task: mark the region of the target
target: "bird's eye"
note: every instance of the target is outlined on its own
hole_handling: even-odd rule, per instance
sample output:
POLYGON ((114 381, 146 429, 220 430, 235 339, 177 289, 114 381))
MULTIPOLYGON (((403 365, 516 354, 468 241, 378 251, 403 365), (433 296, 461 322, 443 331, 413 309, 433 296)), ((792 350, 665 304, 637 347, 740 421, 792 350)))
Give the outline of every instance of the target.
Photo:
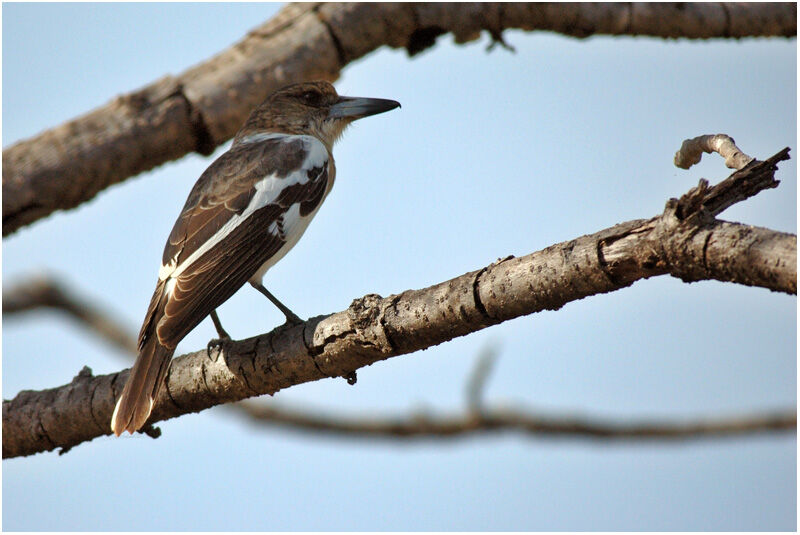
POLYGON ((302 94, 302 98, 305 103, 309 105, 316 106, 320 104, 321 98, 321 94, 315 91, 307 91, 302 94))

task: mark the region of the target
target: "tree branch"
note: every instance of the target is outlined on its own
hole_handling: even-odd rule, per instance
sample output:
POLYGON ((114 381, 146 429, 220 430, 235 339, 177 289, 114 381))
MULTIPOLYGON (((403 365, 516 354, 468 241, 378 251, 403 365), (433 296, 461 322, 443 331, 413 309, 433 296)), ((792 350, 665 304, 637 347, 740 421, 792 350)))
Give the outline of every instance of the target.
POLYGON ((481 351, 478 356, 474 369, 468 380, 465 390, 467 406, 470 413, 474 415, 480 414, 483 410, 483 395, 487 381, 498 355, 497 348, 490 346, 486 346, 481 351))
POLYGON ((565 4, 513 3, 436 4, 426 3, 335 3, 331 4, 291 4, 228 49, 176 76, 167 76, 62 125, 3 150, 3 236, 59 210, 73 208, 89 200, 104 188, 194 151, 206 155, 234 135, 252 109, 276 89, 289 83, 311 79, 336 80, 347 64, 383 46, 406 48, 411 56, 433 45, 438 35, 452 32, 458 44, 474 40, 486 29, 501 44, 503 29, 552 31, 575 37, 598 35, 643 35, 667 38, 737 38, 751 36, 796 36, 796 3, 565 4))
MULTIPOLYGON (((509 431, 535 436, 552 436, 606 439, 691 439, 792 430, 796 428, 796 413, 788 411, 684 423, 670 423, 659 421, 636 423, 618 423, 593 419, 542 414, 526 409, 500 408, 484 409, 482 396, 488 376, 497 357, 496 347, 488 347, 482 350, 466 388, 467 413, 442 416, 418 413, 407 416, 346 417, 339 414, 323 414, 313 410, 282 407, 270 404, 240 402, 229 406, 263 425, 283 428, 293 431, 361 438, 394 439, 427 439, 458 438, 478 434, 509 431)), ((3 315, 8 316, 44 307, 63 311, 78 321, 90 331, 135 356, 136 352, 135 340, 125 328, 85 297, 78 297, 59 280, 41 276, 14 285, 3 291, 3 315)))
POLYGON ((63 311, 99 336, 125 352, 136 354, 137 350, 136 340, 125 327, 111 317, 107 312, 84 297, 78 297, 60 281, 48 276, 37 276, 3 289, 2 296, 2 311, 5 318, 39 308, 50 308, 63 311))
POLYGON ((594 418, 542 415, 528 409, 501 408, 487 409, 478 414, 470 412, 462 414, 434 416, 422 413, 404 417, 382 416, 366 417, 343 417, 339 415, 321 413, 306 409, 301 410, 284 408, 278 406, 243 402, 236 405, 259 425, 277 427, 300 432, 359 438, 390 439, 439 439, 456 438, 501 431, 512 431, 539 437, 551 437, 630 440, 696 439, 757 433, 796 430, 796 413, 788 411, 769 414, 693 421, 681 423, 649 422, 621 423, 594 418))
MULTIPOLYGON (((499 408, 484 408, 482 397, 486 382, 497 357, 497 349, 490 346, 481 351, 466 387, 467 413, 436 416, 422 412, 403 417, 397 416, 349 417, 338 414, 325 414, 314 410, 282 407, 272 404, 246 402, 233 404, 230 408, 243 413, 260 424, 301 432, 360 438, 395 439, 435 439, 467 437, 471 435, 509 431, 535 436, 553 436, 583 438, 633 440, 646 439, 695 439, 792 430, 796 428, 796 413, 788 411, 679 423, 657 421, 630 423, 538 413, 529 409, 499 408)), ((91 331, 135 356, 136 352, 135 340, 124 328, 84 297, 78 298, 57 279, 38 277, 17 284, 3 291, 3 314, 10 315, 43 307, 60 310, 75 318, 91 331)))
MULTIPOLYGON (((789 158, 787 148, 764 162, 754 162, 711 189, 703 182, 678 200, 670 199, 663 214, 648 220, 632 221, 519 258, 509 257, 485 267, 422 290, 411 290, 385 298, 372 294, 356 299, 346 311, 310 319, 301 325, 280 327, 269 333, 224 345, 221 358, 209 359, 205 349, 173 359, 165 388, 156 402, 150 423, 263 394, 271 394, 290 386, 327 377, 354 377, 356 369, 385 359, 432 346, 510 319, 547 309, 556 310, 571 301, 624 288, 641 279, 667 274, 689 281, 717 279, 796 295, 796 236, 766 229, 715 220, 713 215, 732 204, 775 185, 776 162, 789 158)), ((71 446, 110 433, 108 421, 129 371, 95 377, 86 368, 69 384, 49 390, 20 392, 12 401, 3 401, 3 458, 14 457, 71 446)))
POLYGON ((408 416, 345 417, 339 414, 327 414, 314 410, 282 407, 274 403, 239 402, 228 406, 247 415, 252 422, 262 426, 271 426, 298 432, 342 437, 393 440, 437 440, 467 437, 472 435, 502 432, 516 432, 533 437, 547 437, 631 440, 697 439, 796 430, 796 412, 786 411, 683 422, 650 421, 634 423, 564 415, 543 414, 529 409, 507 407, 485 408, 482 401, 482 394, 492 367, 497 357, 497 348, 490 345, 482 349, 467 383, 466 391, 467 411, 461 414, 435 415, 423 410, 408 416))

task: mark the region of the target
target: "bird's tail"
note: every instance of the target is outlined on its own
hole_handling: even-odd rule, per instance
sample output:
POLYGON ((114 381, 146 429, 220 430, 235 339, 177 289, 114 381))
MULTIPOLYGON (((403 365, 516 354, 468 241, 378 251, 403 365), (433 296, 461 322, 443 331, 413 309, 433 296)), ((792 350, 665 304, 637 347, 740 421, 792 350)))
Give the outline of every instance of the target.
POLYGON ((116 405, 111 421, 111 428, 117 437, 127 430, 132 434, 143 426, 150 414, 155 400, 163 384, 174 349, 159 344, 158 337, 154 335, 145 341, 131 370, 121 396, 116 405))

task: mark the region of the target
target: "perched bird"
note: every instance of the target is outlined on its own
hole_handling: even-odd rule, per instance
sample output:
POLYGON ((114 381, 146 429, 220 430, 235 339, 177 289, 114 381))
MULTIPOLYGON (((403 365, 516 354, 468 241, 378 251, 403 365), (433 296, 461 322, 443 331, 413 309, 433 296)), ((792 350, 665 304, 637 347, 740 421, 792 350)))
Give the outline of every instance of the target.
POLYGON ((214 311, 248 281, 278 306, 291 324, 301 321, 261 285, 262 276, 297 243, 333 186, 335 174, 332 146, 349 123, 357 119, 391 110, 401 105, 397 102, 384 99, 341 97, 330 83, 320 81, 290 85, 275 92, 251 114, 234 138, 231 148, 211 164, 194 185, 166 243, 157 284, 138 337, 138 356, 111 419, 111 429, 118 436, 126 430, 132 433, 143 426, 162 387, 176 345, 207 316, 211 316, 221 338, 228 338, 214 311))

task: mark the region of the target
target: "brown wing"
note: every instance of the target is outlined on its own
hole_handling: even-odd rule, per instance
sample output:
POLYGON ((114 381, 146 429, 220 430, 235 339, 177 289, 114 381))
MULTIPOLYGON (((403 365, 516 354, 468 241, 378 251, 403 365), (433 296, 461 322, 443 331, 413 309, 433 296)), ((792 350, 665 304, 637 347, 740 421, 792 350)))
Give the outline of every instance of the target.
POLYGON ((274 231, 274 225, 294 203, 299 203, 301 215, 306 215, 319 205, 325 193, 328 180, 327 159, 322 167, 310 168, 304 167, 307 155, 302 143, 279 141, 271 143, 260 143, 258 148, 245 146, 243 151, 229 151, 209 167, 195 186, 169 238, 164 255, 165 265, 175 259, 181 273, 173 279, 160 282, 153 297, 140 337, 140 346, 154 330, 163 345, 173 347, 212 311, 233 295, 259 268, 285 244, 283 237, 274 231), (241 215, 255 198, 255 183, 267 176, 285 178, 290 186, 277 189, 273 199, 260 199, 261 204, 212 247, 185 267, 181 265, 234 216, 241 215), (296 180, 301 172, 305 182, 296 180))
POLYGON ((166 265, 174 260, 178 265, 209 239, 234 215, 242 213, 250 202, 255 191, 254 185, 259 179, 274 174, 279 177, 286 177, 293 171, 301 167, 306 154, 301 140, 288 141, 279 138, 253 143, 244 143, 232 148, 221 156, 201 175, 189 195, 181 213, 172 229, 163 253, 162 263, 166 265))

